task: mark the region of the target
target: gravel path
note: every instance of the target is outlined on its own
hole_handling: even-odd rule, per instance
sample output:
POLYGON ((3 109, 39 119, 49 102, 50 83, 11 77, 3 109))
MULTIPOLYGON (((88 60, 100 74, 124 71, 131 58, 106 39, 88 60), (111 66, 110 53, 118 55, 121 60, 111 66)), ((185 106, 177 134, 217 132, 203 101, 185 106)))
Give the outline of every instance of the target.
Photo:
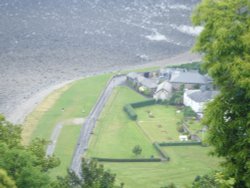
POLYGON ((89 140, 91 136, 91 134, 95 126, 96 122, 102 111, 112 92, 115 87, 125 82, 126 78, 126 77, 122 75, 122 76, 113 77, 109 82, 99 98, 96 104, 89 115, 86 119, 86 120, 82 126, 80 136, 78 140, 77 145, 75 150, 70 168, 79 176, 80 175, 81 159, 88 147, 89 140))
POLYGON ((61 132, 61 130, 63 126, 61 123, 58 123, 55 127, 52 134, 50 138, 51 143, 48 146, 46 152, 46 156, 52 156, 54 152, 56 145, 56 143, 61 132))

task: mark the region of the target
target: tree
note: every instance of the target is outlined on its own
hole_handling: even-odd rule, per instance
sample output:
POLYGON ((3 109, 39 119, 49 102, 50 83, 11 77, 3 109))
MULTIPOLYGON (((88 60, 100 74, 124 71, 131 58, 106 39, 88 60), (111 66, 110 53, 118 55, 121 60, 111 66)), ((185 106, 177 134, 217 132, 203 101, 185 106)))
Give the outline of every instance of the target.
POLYGON ((36 162, 36 166, 40 166, 42 167, 42 171, 46 172, 50 169, 51 169, 60 165, 60 161, 57 157, 53 156, 46 156, 45 148, 49 142, 43 139, 37 138, 33 140, 32 141, 28 147, 27 146, 27 150, 33 153, 37 158, 36 162))
POLYGON ((178 90, 174 92, 169 101, 169 104, 174 105, 181 105, 183 104, 183 100, 184 88, 185 88, 184 84, 181 84, 178 90))
POLYGON ((196 25, 202 25, 204 28, 197 40, 194 50, 204 54, 203 60, 204 62, 203 67, 213 79, 216 86, 220 89, 220 93, 207 107, 205 113, 204 123, 209 125, 209 133, 208 142, 215 147, 214 154, 225 159, 223 166, 225 175, 236 180, 234 187, 241 188, 246 187, 250 187, 250 113, 250 25, 250 0, 203 0, 193 13, 193 23, 196 25))
POLYGON ((187 106, 186 105, 183 109, 183 114, 185 118, 190 117, 195 117, 196 115, 196 114, 192 109, 191 107, 187 106))
POLYGON ((4 170, 14 180, 17 187, 20 188, 24 188, 31 187, 29 188, 44 187, 48 188, 52 186, 52 182, 49 176, 46 172, 50 169, 59 165, 57 158, 45 157, 45 141, 37 139, 32 142, 30 146, 25 147, 21 145, 20 141, 21 141, 21 126, 16 126, 7 121, 0 115, 0 168, 4 170))
POLYGON ((142 152, 142 148, 138 145, 137 145, 133 148, 132 152, 137 156, 141 154, 142 152))
POLYGON ((3 117, 0 113, 0 142, 5 143, 10 147, 14 147, 15 146, 20 145, 21 137, 21 127, 16 125, 14 125, 9 122, 5 120, 4 115, 3 117))
POLYGON ((232 188, 235 182, 236 181, 232 178, 225 179, 224 175, 220 172, 216 172, 201 176, 197 176, 194 181, 192 185, 192 188, 232 188))
MULTIPOLYGON (((58 177, 58 184, 54 187, 57 188, 113 188, 115 183, 115 175, 113 174, 109 171, 104 169, 103 165, 99 165, 96 161, 92 160, 91 161, 87 161, 83 159, 82 164, 82 170, 81 177, 79 177, 73 172, 69 170, 67 176, 63 178, 64 177, 58 177)), ((123 186, 122 184, 121 187, 123 186)))
POLYGON ((1 169, 0 170, 0 188, 16 188, 15 182, 11 179, 13 178, 10 178, 5 170, 1 169))

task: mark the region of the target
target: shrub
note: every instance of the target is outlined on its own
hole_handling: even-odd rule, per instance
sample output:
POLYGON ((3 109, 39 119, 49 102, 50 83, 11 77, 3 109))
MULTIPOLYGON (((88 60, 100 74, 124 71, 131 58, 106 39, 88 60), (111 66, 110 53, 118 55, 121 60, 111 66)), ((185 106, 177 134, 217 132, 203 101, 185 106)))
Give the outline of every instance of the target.
POLYGON ((190 108, 192 107, 189 107, 185 106, 183 110, 184 117, 192 117, 196 116, 196 113, 190 108))
POLYGON ((182 105, 183 103, 183 92, 182 91, 178 91, 174 93, 173 94, 172 96, 169 100, 169 104, 172 105, 182 105))
POLYGON ((183 126, 184 125, 179 124, 181 125, 177 125, 177 131, 181 133, 185 132, 185 130, 183 126))
POLYGON ((148 100, 142 101, 129 104, 134 108, 136 108, 143 107, 153 105, 157 103, 154 99, 150 99, 148 100))
POLYGON ((135 120, 137 119, 137 115, 133 108, 130 104, 128 104, 124 106, 124 111, 127 112, 127 113, 130 118, 130 119, 135 120))
POLYGON ((132 152, 137 156, 141 154, 142 152, 142 148, 138 145, 137 145, 133 148, 132 152))
POLYGON ((158 145, 163 147, 166 146, 184 146, 191 145, 189 146, 196 145, 202 145, 202 142, 192 141, 186 141, 184 142, 167 142, 159 143, 158 145))

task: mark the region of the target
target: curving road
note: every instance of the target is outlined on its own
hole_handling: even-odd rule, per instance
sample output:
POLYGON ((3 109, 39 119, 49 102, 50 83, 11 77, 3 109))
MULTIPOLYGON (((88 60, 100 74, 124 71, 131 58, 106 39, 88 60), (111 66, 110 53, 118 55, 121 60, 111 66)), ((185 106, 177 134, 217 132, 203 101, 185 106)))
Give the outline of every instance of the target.
POLYGON ((116 86, 120 85, 125 82, 127 76, 123 75, 118 75, 120 76, 115 76, 110 80, 100 96, 96 104, 93 108, 89 115, 86 119, 81 129, 80 136, 77 143, 70 168, 73 171, 79 176, 80 176, 81 168, 81 159, 88 147, 89 140, 91 136, 91 134, 95 126, 96 122, 102 111, 108 99, 111 95, 113 90, 116 86))

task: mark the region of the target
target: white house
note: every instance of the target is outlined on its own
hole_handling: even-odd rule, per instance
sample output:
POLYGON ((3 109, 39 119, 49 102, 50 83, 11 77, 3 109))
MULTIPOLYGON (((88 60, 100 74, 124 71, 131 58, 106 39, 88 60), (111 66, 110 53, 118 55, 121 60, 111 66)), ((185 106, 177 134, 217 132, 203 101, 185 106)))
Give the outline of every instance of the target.
POLYGON ((218 91, 204 90, 187 90, 184 92, 183 101, 184 105, 186 106, 190 106, 194 112, 199 113, 197 114, 202 114, 203 112, 204 107, 206 103, 214 98, 218 93, 218 91))
POLYGON ((159 100, 163 100, 163 101, 170 98, 172 94, 172 85, 167 81, 166 81, 162 82, 162 83, 158 85, 157 89, 153 97, 155 98, 153 99, 159 100))

